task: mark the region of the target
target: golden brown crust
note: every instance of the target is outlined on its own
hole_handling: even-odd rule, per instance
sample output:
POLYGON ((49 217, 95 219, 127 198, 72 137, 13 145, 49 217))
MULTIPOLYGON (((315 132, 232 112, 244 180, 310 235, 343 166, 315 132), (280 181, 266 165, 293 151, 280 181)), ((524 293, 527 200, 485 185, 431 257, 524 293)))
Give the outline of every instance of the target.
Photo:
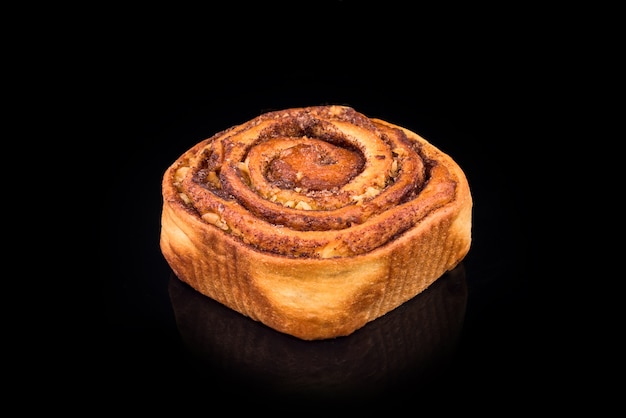
POLYGON ((161 248, 164 256, 177 276, 200 292, 249 317, 277 330, 306 340, 323 339, 347 335, 420 293, 445 272, 455 267, 466 255, 470 248, 472 200, 468 183, 463 171, 452 159, 418 135, 406 129, 378 119, 370 119, 348 107, 338 106, 317 106, 266 113, 248 122, 221 132, 195 145, 168 168, 163 178, 163 201, 161 248))

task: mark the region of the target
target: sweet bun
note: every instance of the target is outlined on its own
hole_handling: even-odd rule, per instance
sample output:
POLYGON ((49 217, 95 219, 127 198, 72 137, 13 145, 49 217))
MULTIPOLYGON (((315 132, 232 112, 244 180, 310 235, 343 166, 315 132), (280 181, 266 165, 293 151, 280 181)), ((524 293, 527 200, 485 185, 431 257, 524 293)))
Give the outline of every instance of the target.
POLYGON ((288 109, 269 112, 203 140, 184 153, 165 170, 162 183, 163 201, 160 242, 161 251, 176 276, 199 292, 248 317, 278 331, 305 340, 326 339, 349 335, 369 322, 389 312, 428 288, 436 279, 459 264, 471 246, 472 197, 466 175, 454 160, 416 133, 385 121, 365 116, 350 107, 331 105, 288 109))

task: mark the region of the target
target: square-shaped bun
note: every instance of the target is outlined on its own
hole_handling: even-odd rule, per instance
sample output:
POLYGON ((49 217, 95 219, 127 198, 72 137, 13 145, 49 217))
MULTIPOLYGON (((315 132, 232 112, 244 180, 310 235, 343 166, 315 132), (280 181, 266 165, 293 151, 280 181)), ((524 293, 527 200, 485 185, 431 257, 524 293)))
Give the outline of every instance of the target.
POLYGON ((201 141, 182 155, 165 171, 162 184, 163 204, 160 244, 162 253, 177 277, 199 292, 258 322, 306 341, 346 336, 416 296, 449 270, 457 266, 469 251, 471 240, 472 200, 466 175, 453 159, 417 134, 399 126, 361 114, 350 107, 329 105, 272 111, 201 141))

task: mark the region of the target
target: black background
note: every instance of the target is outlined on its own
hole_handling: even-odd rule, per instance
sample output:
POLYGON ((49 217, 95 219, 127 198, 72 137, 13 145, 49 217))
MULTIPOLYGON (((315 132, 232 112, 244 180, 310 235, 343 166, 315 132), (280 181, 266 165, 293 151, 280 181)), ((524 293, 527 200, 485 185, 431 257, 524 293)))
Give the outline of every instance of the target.
MULTIPOLYGON (((533 364, 530 355, 534 345, 529 283, 538 270, 536 255, 529 244, 532 231, 529 191, 534 179, 525 160, 525 144, 545 120, 548 96, 535 96, 542 61, 517 27, 506 18, 477 25, 464 20, 465 9, 430 12, 393 7, 365 9, 350 2, 328 2, 279 16, 261 8, 248 12, 243 22, 236 4, 218 13, 168 16, 162 9, 158 19, 138 14, 117 20, 115 28, 125 41, 111 43, 110 60, 102 63, 106 74, 97 80, 108 103, 104 108, 101 128, 107 139, 100 145, 99 154, 106 167, 105 187, 108 193, 102 208, 102 292, 104 327, 101 339, 103 375, 111 379, 110 405, 123 400, 149 404, 223 405, 227 396, 235 397, 231 409, 255 404, 270 410, 298 402, 309 407, 326 404, 327 399, 296 399, 250 383, 252 373, 239 370, 236 362, 227 366, 201 362, 183 340, 175 319, 170 292, 173 278, 159 248, 161 197, 161 178, 166 167, 191 146, 217 132, 271 110, 321 104, 346 104, 362 113, 410 128, 453 157, 466 172, 474 198, 473 245, 463 264, 468 291, 466 310, 456 346, 445 365, 426 375, 415 372, 400 383, 350 405, 351 409, 364 405, 367 411, 378 411, 391 398, 395 407, 435 403, 444 409, 450 404, 472 406, 494 398, 522 405, 525 397, 519 383, 530 376, 533 364)), ((353 403, 353 397, 336 397, 332 405, 353 403)))

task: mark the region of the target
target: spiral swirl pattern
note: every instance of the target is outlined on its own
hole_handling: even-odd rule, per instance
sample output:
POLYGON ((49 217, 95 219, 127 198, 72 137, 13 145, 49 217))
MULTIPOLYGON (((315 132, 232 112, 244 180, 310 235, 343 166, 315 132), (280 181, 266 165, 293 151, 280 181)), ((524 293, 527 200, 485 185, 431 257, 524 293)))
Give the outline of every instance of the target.
POLYGON ((346 106, 317 106, 266 113, 246 123, 223 131, 199 143, 188 151, 169 169, 170 177, 163 180, 171 183, 189 211, 195 212, 203 221, 216 227, 260 251, 292 257, 323 258, 346 257, 365 253, 384 245, 454 198, 455 180, 444 165, 438 163, 435 147, 424 147, 421 138, 406 129, 375 119, 371 119, 346 106))

